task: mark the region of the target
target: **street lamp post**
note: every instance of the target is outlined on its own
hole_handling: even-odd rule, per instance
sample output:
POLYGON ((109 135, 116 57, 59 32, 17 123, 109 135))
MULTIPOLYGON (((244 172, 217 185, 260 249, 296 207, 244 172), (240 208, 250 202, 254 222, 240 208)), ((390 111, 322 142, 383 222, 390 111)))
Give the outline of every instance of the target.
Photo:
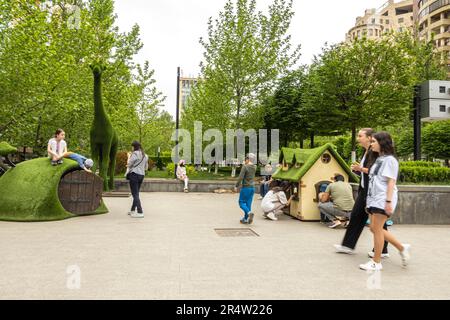
POLYGON ((421 102, 420 93, 421 86, 419 85, 414 87, 415 91, 413 103, 414 113, 414 160, 417 161, 421 160, 421 111, 420 106, 421 102))
POLYGON ((178 155, 178 142, 179 135, 178 137, 179 123, 179 104, 180 96, 179 98, 180 92, 180 67, 177 67, 177 84, 176 89, 177 87, 176 100, 176 135, 175 158, 176 162, 174 168, 174 176, 175 180, 177 178, 176 174, 178 162, 179 162, 178 155))

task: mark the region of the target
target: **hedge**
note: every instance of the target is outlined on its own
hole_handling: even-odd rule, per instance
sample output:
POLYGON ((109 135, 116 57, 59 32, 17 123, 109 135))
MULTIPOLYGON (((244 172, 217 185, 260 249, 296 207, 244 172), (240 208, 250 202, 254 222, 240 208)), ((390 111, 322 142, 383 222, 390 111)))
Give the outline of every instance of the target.
POLYGON ((406 162, 400 163, 400 174, 399 181, 404 182, 420 183, 423 182, 439 182, 450 183, 450 168, 439 166, 441 165, 436 166, 432 163, 428 163, 424 161, 420 163, 412 162, 413 163, 406 162))
POLYGON ((412 167, 442 167, 442 165, 441 164, 437 162, 423 161, 403 161, 405 162, 400 162, 400 167, 405 167, 403 166, 412 167))

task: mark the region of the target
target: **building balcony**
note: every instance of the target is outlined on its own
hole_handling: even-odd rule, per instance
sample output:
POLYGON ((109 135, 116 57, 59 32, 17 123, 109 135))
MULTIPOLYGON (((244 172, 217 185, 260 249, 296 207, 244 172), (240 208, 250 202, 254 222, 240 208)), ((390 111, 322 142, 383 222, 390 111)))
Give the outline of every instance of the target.
POLYGON ((443 39, 450 38, 450 32, 448 31, 443 33, 437 34, 435 34, 434 39, 434 40, 438 40, 443 39))
POLYGON ((450 25, 450 19, 443 19, 439 20, 433 23, 431 23, 428 29, 433 29, 439 27, 443 25, 450 25))

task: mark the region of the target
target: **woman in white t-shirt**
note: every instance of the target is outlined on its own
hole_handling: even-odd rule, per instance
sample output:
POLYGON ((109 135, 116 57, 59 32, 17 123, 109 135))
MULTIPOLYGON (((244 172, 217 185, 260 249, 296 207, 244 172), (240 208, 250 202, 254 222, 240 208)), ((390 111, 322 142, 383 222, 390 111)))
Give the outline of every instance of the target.
POLYGON ((380 155, 371 168, 369 174, 369 185, 366 206, 371 219, 370 228, 374 236, 374 258, 365 264, 360 265, 360 269, 375 271, 382 269, 381 260, 381 255, 384 242, 386 240, 399 250, 402 260, 403 266, 406 266, 410 258, 409 253, 410 245, 400 243, 389 231, 383 230, 383 226, 388 218, 392 215, 396 207, 398 198, 397 191, 396 182, 399 171, 399 164, 394 155, 395 153, 392 139, 388 132, 379 132, 373 135, 373 139, 371 145, 372 151, 376 152, 380 155))
POLYGON ((62 160, 64 155, 67 151, 67 145, 64 139, 65 139, 65 132, 61 129, 57 129, 54 138, 51 138, 48 143, 48 149, 47 147, 48 155, 51 160, 51 164, 53 165, 62 164, 63 160, 62 160))
POLYGON ((290 185, 286 182, 282 182, 280 186, 277 186, 273 184, 271 189, 267 193, 262 200, 261 207, 263 212, 263 216, 271 220, 278 220, 276 215, 282 213, 284 208, 290 205, 291 200, 293 196, 289 197, 289 201, 286 197, 286 193, 285 192, 289 189, 290 185))

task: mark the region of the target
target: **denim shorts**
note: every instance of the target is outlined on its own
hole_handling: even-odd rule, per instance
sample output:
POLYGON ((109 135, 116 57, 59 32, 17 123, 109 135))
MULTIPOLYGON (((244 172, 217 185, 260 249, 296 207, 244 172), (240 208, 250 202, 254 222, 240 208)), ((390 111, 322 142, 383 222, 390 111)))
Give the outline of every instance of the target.
POLYGON ((375 207, 368 207, 370 208, 366 208, 366 212, 369 214, 379 214, 387 216, 388 218, 392 215, 387 214, 384 209, 382 209, 375 207))

